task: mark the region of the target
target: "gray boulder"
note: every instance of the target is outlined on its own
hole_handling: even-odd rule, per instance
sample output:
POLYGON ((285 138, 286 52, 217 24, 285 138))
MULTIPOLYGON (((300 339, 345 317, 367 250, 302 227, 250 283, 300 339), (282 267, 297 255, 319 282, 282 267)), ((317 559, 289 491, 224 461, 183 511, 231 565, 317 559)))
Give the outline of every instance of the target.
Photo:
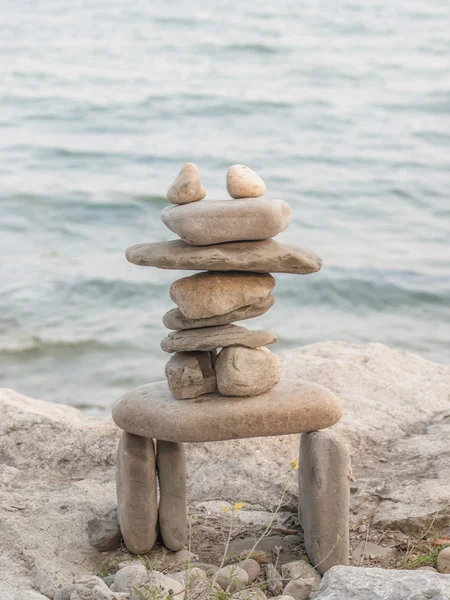
POLYGON ((388 570, 376 568, 366 568, 342 566, 336 566, 327 571, 317 592, 311 597, 316 600, 448 600, 450 596, 450 575, 441 575, 427 571, 418 570, 414 571, 388 570))

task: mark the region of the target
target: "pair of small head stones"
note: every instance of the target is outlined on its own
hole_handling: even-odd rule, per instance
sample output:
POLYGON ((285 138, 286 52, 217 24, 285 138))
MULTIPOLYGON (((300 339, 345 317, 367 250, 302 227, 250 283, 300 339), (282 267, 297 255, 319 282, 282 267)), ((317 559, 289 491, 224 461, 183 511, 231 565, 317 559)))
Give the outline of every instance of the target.
MULTIPOLYGON (((167 199, 174 204, 186 204, 192 202, 203 200, 206 196, 206 192, 200 180, 200 173, 198 167, 193 163, 186 163, 169 189, 167 193, 167 199)), ((228 192, 232 199, 253 198, 263 196, 266 190, 266 186, 263 180, 251 169, 244 165, 237 164, 232 166, 227 170, 226 179, 226 186, 228 192)))

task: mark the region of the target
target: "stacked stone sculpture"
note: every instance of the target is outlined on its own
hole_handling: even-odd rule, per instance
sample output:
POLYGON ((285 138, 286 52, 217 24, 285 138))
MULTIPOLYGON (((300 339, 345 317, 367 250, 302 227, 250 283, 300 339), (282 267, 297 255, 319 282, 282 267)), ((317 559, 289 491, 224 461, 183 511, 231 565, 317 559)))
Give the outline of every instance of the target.
MULTIPOLYGON (((164 314, 163 323, 171 331, 161 342, 161 348, 172 355, 165 368, 167 381, 148 384, 126 393, 113 407, 113 419, 124 431, 119 445, 117 463, 118 516, 122 534, 127 547, 134 553, 147 553, 155 543, 158 525, 164 545, 171 550, 180 550, 186 543, 186 462, 184 442, 208 442, 245 438, 315 432, 335 424, 341 418, 342 408, 334 394, 317 384, 282 378, 280 360, 266 347, 277 341, 276 335, 267 330, 252 330, 234 323, 262 315, 273 306, 275 281, 271 273, 309 274, 320 270, 323 261, 314 253, 275 241, 273 237, 287 228, 291 218, 291 208, 285 201, 266 197, 266 185, 259 176, 246 166, 236 164, 227 171, 226 184, 230 198, 223 200, 206 200, 198 168, 187 162, 168 191, 167 197, 172 205, 163 209, 161 217, 165 225, 182 239, 166 242, 139 244, 129 248, 125 254, 131 263, 164 269, 192 270, 201 272, 176 280, 170 287, 170 297, 177 306, 164 314), (159 476, 159 506, 156 480, 159 476)), ((302 505, 308 507, 308 527, 311 552, 322 557, 316 534, 322 524, 349 514, 344 499, 337 508, 318 502, 316 482, 307 480, 306 463, 300 468, 302 505)), ((341 554, 331 552, 327 562, 338 564, 348 552, 348 535, 341 545, 341 554)), ((346 477, 347 464, 340 460, 339 481, 346 477)), ((336 462, 328 461, 321 473, 336 469, 336 462)), ((338 536, 343 536, 342 518, 338 536)))
MULTIPOLYGON (((321 268, 321 260, 313 254, 279 244, 271 239, 288 227, 291 217, 291 208, 285 201, 264 196, 267 187, 256 173, 244 165, 234 165, 227 171, 226 186, 231 198, 223 200, 204 200, 205 190, 201 184, 199 171, 193 163, 186 163, 167 193, 168 200, 175 205, 163 209, 161 216, 163 223, 181 238, 185 245, 168 243, 165 261, 155 265, 168 268, 167 260, 173 260, 172 265, 187 268, 186 261, 195 261, 192 266, 205 271, 176 281, 170 287, 170 297, 178 307, 171 310, 163 317, 164 326, 173 331, 161 343, 162 349, 173 355, 166 365, 166 375, 172 395, 178 399, 186 399, 217 391, 226 396, 238 397, 259 395, 273 388, 281 378, 280 360, 266 346, 277 342, 276 335, 268 331, 253 331, 233 323, 261 315, 273 306, 275 299, 272 293, 275 286, 275 279, 269 274, 270 270, 299 273, 313 273, 321 268)), ((129 249, 128 259, 139 263, 141 247, 129 249)))

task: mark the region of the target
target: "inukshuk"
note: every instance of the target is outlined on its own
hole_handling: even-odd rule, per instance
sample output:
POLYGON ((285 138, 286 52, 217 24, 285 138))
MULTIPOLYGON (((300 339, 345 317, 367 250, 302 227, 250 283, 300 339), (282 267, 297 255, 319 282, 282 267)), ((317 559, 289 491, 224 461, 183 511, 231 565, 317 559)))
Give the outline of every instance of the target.
POLYGON ((182 239, 165 242, 134 245, 126 251, 127 259, 134 264, 169 269, 202 271, 175 281, 170 288, 170 297, 178 307, 164 314, 163 323, 171 332, 161 343, 162 350, 173 354, 166 366, 167 381, 144 385, 124 395, 113 408, 113 419, 124 430, 118 450, 117 473, 119 521, 126 546, 135 553, 150 551, 155 541, 158 522, 164 544, 171 550, 179 550, 186 542, 186 482, 184 442, 206 442, 241 438, 311 432, 329 427, 340 419, 342 410, 339 402, 331 392, 316 384, 282 378, 280 360, 266 347, 277 341, 276 335, 266 330, 251 330, 233 323, 262 315, 273 306, 275 281, 271 273, 310 274, 321 269, 321 259, 314 253, 272 240, 290 224, 291 208, 285 201, 265 196, 266 186, 259 176, 244 165, 235 165, 228 170, 226 181, 229 200, 206 200, 198 169, 193 163, 186 163, 166 196, 173 205, 163 209, 161 217, 165 225, 182 239), (159 478, 160 498, 158 508, 156 493, 156 470, 159 478), (156 454, 152 438, 156 440, 156 454))

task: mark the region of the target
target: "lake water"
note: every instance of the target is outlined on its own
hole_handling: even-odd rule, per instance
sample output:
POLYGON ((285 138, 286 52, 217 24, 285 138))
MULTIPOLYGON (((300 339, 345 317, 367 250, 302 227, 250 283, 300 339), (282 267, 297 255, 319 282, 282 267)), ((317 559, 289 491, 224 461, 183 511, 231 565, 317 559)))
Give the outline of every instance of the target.
POLYGON ((340 2, 252 2, 233 5, 220 0, 205 3, 83 0, 76 2, 19 0, 6 4, 0 16, 0 220, 1 281, 0 298, 0 385, 43 399, 75 405, 94 413, 108 409, 122 392, 134 386, 162 378, 166 356, 158 345, 166 333, 160 318, 171 305, 167 292, 172 279, 189 274, 141 268, 126 263, 123 250, 134 243, 174 238, 159 219, 165 192, 185 161, 197 163, 209 198, 225 198, 225 171, 232 163, 246 163, 264 177, 269 194, 287 200, 293 208, 293 223, 278 239, 314 250, 325 260, 322 271, 312 276, 278 275, 274 308, 249 326, 273 329, 280 337, 276 351, 335 338, 364 343, 377 341, 437 361, 448 362, 450 330, 450 32, 449 0, 340 2))

